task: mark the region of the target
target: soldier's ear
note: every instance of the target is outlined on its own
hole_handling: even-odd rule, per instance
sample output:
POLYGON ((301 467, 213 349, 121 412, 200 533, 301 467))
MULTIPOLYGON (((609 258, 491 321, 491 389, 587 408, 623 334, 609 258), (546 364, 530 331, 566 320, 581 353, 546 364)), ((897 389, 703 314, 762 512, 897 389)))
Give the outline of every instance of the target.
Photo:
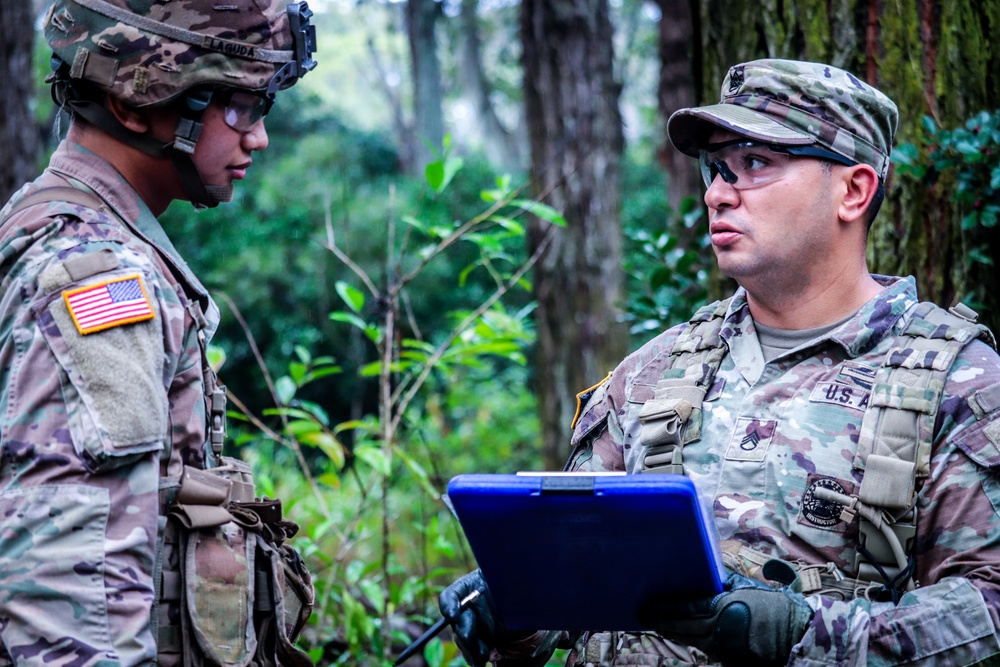
POLYGON ((843 183, 843 196, 840 203, 839 210, 840 219, 848 224, 860 220, 867 222, 867 210, 878 188, 879 182, 877 173, 870 165, 860 164, 849 167, 844 167, 838 170, 843 183))
POLYGON ((109 95, 106 99, 107 108, 124 127, 134 132, 141 134, 147 132, 150 128, 150 120, 148 110, 140 109, 128 105, 121 100, 109 95))

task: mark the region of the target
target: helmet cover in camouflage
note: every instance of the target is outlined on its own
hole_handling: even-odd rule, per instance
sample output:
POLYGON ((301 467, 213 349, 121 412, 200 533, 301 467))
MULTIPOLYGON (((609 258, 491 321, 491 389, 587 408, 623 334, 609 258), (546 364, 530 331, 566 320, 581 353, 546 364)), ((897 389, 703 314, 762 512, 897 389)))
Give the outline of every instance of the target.
POLYGON ((722 128, 752 139, 779 145, 820 145, 855 162, 871 165, 884 182, 887 173, 898 113, 895 103, 882 93, 844 70, 818 63, 772 59, 764 59, 737 65, 730 69, 722 84, 720 104, 678 110, 668 119, 668 134, 676 149, 695 157, 708 140, 713 129, 722 128))
POLYGON ((189 89, 199 86, 237 88, 271 93, 289 86, 316 65, 310 56, 315 49, 315 28, 307 21, 312 14, 306 3, 280 0, 55 0, 48 12, 43 32, 55 55, 70 67, 70 79, 87 81, 111 95, 137 107, 165 104, 189 89))

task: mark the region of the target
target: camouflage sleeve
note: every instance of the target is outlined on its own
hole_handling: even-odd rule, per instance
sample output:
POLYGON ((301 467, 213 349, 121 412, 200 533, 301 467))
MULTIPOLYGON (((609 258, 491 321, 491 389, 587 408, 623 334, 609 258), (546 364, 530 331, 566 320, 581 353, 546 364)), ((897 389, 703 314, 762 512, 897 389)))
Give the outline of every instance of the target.
POLYGON ((4 466, 0 496, 0 512, 5 518, 0 540, 0 637, 17 665, 69 666, 154 664, 156 652, 150 617, 154 599, 153 573, 158 529, 159 459, 168 431, 164 343, 164 290, 169 288, 147 254, 112 241, 81 242, 57 238, 48 240, 21 265, 26 269, 6 284, 0 314, 4 338, 2 366, 2 433, 4 466), (119 310, 121 298, 133 303, 133 309, 119 310), (110 304, 92 311, 90 303, 110 304))
POLYGON ((822 665, 969 665, 999 653, 1000 601, 1000 385, 997 355, 983 343, 973 343, 962 353, 950 376, 938 417, 938 438, 933 451, 930 477, 924 481, 918 496, 918 540, 915 552, 918 588, 904 595, 898 605, 861 599, 843 601, 813 595, 808 601, 817 610, 811 627, 794 651, 789 664, 799 667, 822 665))

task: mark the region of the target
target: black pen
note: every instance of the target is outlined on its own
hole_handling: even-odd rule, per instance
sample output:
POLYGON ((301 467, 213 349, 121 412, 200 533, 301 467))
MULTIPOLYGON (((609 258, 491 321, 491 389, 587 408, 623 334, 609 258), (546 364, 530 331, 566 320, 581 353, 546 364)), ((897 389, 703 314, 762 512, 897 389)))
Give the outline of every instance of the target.
MULTIPOLYGON (((428 641, 439 633, 448 623, 447 618, 441 618, 404 650, 394 662, 392 667, 397 667, 406 660, 412 656, 424 646, 428 641)), ((458 612, 459 614, 480 597, 480 590, 474 590, 460 601, 458 612)))

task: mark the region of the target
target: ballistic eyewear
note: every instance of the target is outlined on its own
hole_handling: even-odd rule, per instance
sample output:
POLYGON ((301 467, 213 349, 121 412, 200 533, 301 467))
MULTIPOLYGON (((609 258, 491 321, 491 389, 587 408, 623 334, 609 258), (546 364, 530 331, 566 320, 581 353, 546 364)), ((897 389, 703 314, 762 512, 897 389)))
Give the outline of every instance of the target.
POLYGON ((240 132, 246 132, 250 130, 268 114, 274 102, 273 97, 263 94, 237 90, 217 91, 215 100, 224 107, 224 122, 230 127, 240 132))
POLYGON ((702 176, 706 187, 710 187, 716 176, 721 176, 726 183, 739 190, 744 190, 763 186, 783 177, 793 157, 808 157, 832 161, 847 166, 854 166, 858 163, 821 146, 791 146, 770 144, 746 139, 738 139, 709 145, 699 151, 699 163, 702 176))

